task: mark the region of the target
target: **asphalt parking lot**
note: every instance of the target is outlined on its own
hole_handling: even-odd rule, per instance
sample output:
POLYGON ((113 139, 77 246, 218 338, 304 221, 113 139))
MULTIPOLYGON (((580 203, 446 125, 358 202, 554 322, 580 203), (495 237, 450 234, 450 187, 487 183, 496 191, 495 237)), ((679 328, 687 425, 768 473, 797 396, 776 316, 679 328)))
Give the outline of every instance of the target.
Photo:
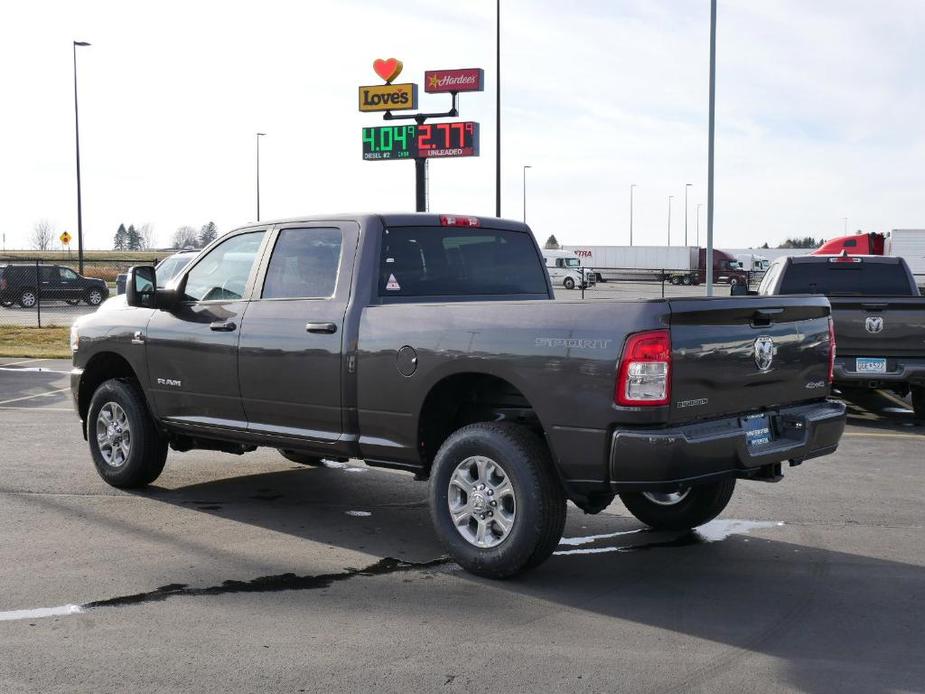
POLYGON ((473 577, 446 560, 429 525, 424 486, 407 475, 368 468, 359 463, 305 469, 266 449, 240 457, 211 452, 173 453, 156 485, 143 492, 119 492, 98 479, 69 401, 67 362, 0 358, 0 691, 308 691, 586 691, 590 692, 745 691, 872 692, 925 691, 925 559, 923 493, 925 427, 915 425, 906 402, 880 393, 851 404, 850 425, 838 453, 791 470, 780 484, 741 483, 722 518, 692 533, 648 532, 617 502, 597 517, 572 509, 559 553, 537 570, 515 580, 494 582, 473 577))

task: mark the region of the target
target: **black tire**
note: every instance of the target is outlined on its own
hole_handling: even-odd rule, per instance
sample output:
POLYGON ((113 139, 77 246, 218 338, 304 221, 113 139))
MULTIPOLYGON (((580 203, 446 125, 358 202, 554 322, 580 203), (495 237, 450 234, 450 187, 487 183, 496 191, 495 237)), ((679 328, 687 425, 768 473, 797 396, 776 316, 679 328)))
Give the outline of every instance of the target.
POLYGON ((65 301, 68 305, 75 306, 79 304, 81 300, 77 299, 66 299, 65 301))
POLYGON ((278 449, 278 452, 286 459, 299 464, 311 466, 322 466, 323 464, 322 458, 306 454, 301 453, 297 451, 285 449, 278 449))
POLYGON ((730 286, 730 287, 738 285, 740 281, 739 279, 735 277, 731 277, 728 282, 730 286))
POLYGON ((690 529, 704 524, 714 519, 724 510, 732 496, 736 481, 734 477, 709 484, 693 486, 681 500, 670 505, 656 503, 643 493, 629 492, 620 494, 620 498, 629 511, 639 520, 656 530, 669 530, 673 531, 690 529))
POLYGON ((14 302, 10 301, 2 301, 1 303, 0 301, 0 306, 7 307, 7 308, 12 307, 14 302))
POLYGON ((18 299, 18 304, 23 308, 33 308, 36 304, 38 300, 38 295, 36 291, 32 289, 26 289, 22 290, 18 299))
POLYGON ((575 285, 574 279, 570 277, 566 277, 564 280, 563 285, 566 289, 570 290, 574 289, 575 285))
POLYGON ((681 281, 680 277, 675 276, 671 276, 669 281, 672 285, 676 286, 680 285, 681 281))
POLYGON ((551 555, 561 539, 566 517, 566 500, 547 448, 539 437, 524 427, 507 423, 478 423, 463 427, 452 434, 441 446, 435 458, 431 472, 429 498, 432 521, 437 534, 451 555, 463 568, 477 575, 497 579, 509 577, 539 565, 551 555), (450 512, 449 487, 451 477, 459 464, 473 456, 485 456, 502 468, 512 487, 516 501, 516 510, 509 533, 494 547, 483 548, 470 543, 454 525, 450 512))
POLYGON ((169 444, 159 433, 149 412, 143 395, 136 382, 120 379, 111 379, 101 384, 92 397, 86 424, 91 453, 98 473, 110 486, 126 489, 146 486, 158 478, 164 467, 169 444), (129 450, 123 463, 115 465, 107 461, 101 449, 97 428, 101 410, 114 402, 125 413, 130 435, 129 450))
POLYGON ((915 418, 925 423, 925 386, 911 386, 911 397, 915 418))
POLYGON ((692 283, 692 278, 688 275, 687 275, 682 278, 682 284, 685 286, 690 286, 692 283))
POLYGON ((92 288, 87 290, 84 300, 89 306, 98 306, 106 299, 104 292, 100 289, 92 288))

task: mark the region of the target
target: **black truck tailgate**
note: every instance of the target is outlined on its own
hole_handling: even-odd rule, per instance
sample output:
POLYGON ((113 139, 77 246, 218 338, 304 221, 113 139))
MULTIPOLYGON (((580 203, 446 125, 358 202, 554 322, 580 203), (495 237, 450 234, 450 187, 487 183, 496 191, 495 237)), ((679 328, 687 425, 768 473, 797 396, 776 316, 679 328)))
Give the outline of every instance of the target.
POLYGON ((835 327, 839 356, 916 357, 925 357, 925 297, 878 297, 874 296, 852 297, 831 296, 830 300, 835 327))
POLYGON ((829 392, 829 303, 825 297, 780 297, 713 299, 671 299, 672 383, 670 421, 676 423, 733 413, 744 413, 825 397, 829 392))

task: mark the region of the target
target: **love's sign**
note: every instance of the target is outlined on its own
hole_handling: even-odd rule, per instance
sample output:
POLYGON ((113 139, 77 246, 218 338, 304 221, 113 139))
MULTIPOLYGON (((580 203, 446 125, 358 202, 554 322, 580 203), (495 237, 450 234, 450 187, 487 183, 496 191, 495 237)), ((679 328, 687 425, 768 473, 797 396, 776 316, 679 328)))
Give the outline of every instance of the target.
POLYGON ((371 112, 397 110, 412 110, 417 108, 417 85, 412 83, 405 83, 401 84, 390 84, 359 87, 359 112, 371 112))

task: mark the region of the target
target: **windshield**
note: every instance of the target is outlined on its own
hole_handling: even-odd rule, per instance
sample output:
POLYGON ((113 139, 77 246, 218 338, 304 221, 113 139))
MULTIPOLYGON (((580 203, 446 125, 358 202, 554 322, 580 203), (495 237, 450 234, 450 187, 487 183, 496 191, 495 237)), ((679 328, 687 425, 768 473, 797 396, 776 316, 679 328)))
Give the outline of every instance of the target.
POLYGON ((564 265, 571 268, 580 266, 580 261, 576 258, 564 258, 564 265))

